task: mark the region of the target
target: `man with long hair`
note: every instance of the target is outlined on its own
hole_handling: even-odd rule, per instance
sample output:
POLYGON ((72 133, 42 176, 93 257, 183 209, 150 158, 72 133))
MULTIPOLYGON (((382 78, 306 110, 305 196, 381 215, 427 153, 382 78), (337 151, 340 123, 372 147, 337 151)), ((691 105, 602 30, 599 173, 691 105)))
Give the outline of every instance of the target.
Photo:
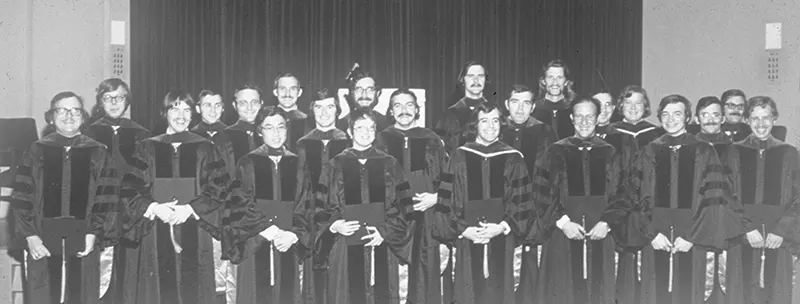
POLYGON ((456 94, 461 97, 452 105, 447 108, 442 118, 438 123, 435 129, 437 133, 445 142, 446 148, 449 154, 455 149, 469 141, 474 140, 474 136, 466 130, 466 126, 473 110, 476 106, 488 102, 484 95, 484 90, 488 82, 489 76, 486 67, 482 63, 475 61, 468 61, 464 65, 457 78, 456 94))
POLYGON ((551 127, 555 134, 557 139, 562 139, 574 135, 574 131, 570 117, 569 105, 576 95, 572 88, 573 84, 569 69, 565 62, 559 59, 556 59, 549 62, 543 67, 541 76, 539 79, 539 91, 535 103, 535 108, 532 116, 551 127))

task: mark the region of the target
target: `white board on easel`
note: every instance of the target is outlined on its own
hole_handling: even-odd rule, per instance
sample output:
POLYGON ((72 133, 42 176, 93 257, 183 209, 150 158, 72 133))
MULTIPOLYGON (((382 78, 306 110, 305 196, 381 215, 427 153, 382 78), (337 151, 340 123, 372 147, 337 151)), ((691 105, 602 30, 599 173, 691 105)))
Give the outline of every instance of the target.
MULTIPOLYGON (((418 104, 420 105, 419 118, 417 121, 417 126, 421 127, 425 127, 426 100, 425 93, 425 89, 408 89, 416 95, 418 104)), ((385 114, 388 108, 391 94, 398 89, 396 88, 386 88, 381 91, 378 102, 374 109, 376 111, 385 114)), ((342 111, 339 119, 343 118, 350 112, 350 108, 345 98, 348 93, 348 88, 341 88, 337 91, 342 111)))

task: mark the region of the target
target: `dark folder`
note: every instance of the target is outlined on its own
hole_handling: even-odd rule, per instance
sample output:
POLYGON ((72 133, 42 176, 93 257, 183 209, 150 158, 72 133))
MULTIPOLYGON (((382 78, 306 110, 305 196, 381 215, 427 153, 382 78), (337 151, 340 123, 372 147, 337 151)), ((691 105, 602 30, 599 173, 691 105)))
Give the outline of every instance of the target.
POLYGON ((153 188, 153 198, 156 202, 161 203, 172 201, 174 199, 178 199, 178 205, 187 204, 197 196, 196 187, 196 178, 156 178, 152 188, 153 188))
MULTIPOLYGON (((346 221, 358 221, 361 227, 353 234, 346 237, 346 243, 348 246, 363 245, 370 240, 361 240, 361 238, 369 234, 368 233, 365 226, 371 226, 376 227, 385 223, 385 210, 384 203, 380 202, 381 203, 370 203, 351 205, 347 205, 345 206, 343 215, 346 221)), ((384 239, 388 236, 383 235, 384 239)))
POLYGON ((256 202, 256 209, 263 214, 279 228, 283 230, 290 231, 293 226, 294 202, 289 202, 258 199, 256 202))
POLYGON ((562 204, 568 216, 572 222, 582 224, 584 215, 586 220, 584 228, 587 232, 593 228, 600 219, 606 207, 606 196, 566 196, 562 204))
POLYGON ((670 237, 670 227, 673 227, 673 235, 676 240, 679 237, 684 237, 687 235, 693 224, 693 214, 691 209, 680 209, 672 208, 654 207, 652 215, 652 224, 656 231, 662 234, 668 238, 670 237))
POLYGON ((744 215, 750 220, 753 227, 763 234, 762 225, 765 226, 767 233, 772 232, 775 228, 779 219, 787 212, 783 206, 779 206, 763 204, 744 204, 744 215))
POLYGON ((468 226, 478 226, 481 222, 498 224, 504 220, 505 210, 503 199, 499 198, 495 198, 495 199, 469 201, 465 203, 463 214, 468 226))
POLYGON ((42 219, 42 240, 44 245, 52 255, 62 255, 62 248, 67 256, 75 256, 79 252, 85 251, 85 237, 89 230, 87 226, 88 222, 84 220, 67 217, 61 218, 46 218, 42 219))

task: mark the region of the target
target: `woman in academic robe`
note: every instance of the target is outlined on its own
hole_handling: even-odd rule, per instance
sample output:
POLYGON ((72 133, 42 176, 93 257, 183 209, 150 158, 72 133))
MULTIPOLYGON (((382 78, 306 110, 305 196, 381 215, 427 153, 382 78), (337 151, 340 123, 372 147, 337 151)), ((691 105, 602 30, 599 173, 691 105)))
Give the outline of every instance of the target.
POLYGON ((457 148, 451 157, 448 167, 443 171, 438 191, 439 202, 433 207, 436 222, 432 233, 434 238, 453 247, 448 263, 453 263, 454 256, 455 303, 491 303, 514 304, 515 300, 513 267, 514 249, 518 244, 534 242, 533 237, 541 232, 536 223, 540 215, 534 210, 531 195, 531 187, 526 164, 521 153, 499 140, 501 118, 499 108, 492 103, 478 104, 470 120, 469 130, 476 133, 476 140, 457 148))
POLYGON ((357 110, 351 114, 348 131, 353 141, 353 147, 345 150, 323 167, 318 188, 318 205, 325 206, 316 216, 318 228, 316 242, 318 264, 328 266, 327 302, 332 304, 399 303, 399 280, 398 267, 400 263, 408 264, 410 252, 411 235, 406 218, 412 210, 413 202, 409 184, 396 159, 373 146, 376 133, 376 123, 370 113, 357 110))
POLYGON ((304 172, 297 156, 285 147, 289 119, 275 109, 270 109, 258 127, 265 144, 240 159, 236 171, 237 189, 233 190, 224 219, 223 240, 225 254, 232 262, 237 264, 237 288, 236 303, 243 304, 302 303, 299 263, 309 253, 310 239, 307 230, 305 194, 310 188, 310 181, 304 172))
MULTIPOLYGON (((134 151, 138 143, 151 136, 149 131, 137 123, 123 116, 130 107, 132 97, 128 85, 123 80, 116 78, 110 78, 101 82, 96 89, 96 103, 94 107, 91 122, 84 130, 84 134, 100 142, 106 146, 111 157, 111 164, 117 171, 119 178, 129 173, 134 151)), ((119 249, 123 247, 134 247, 135 245, 127 242, 117 236, 114 243, 114 247, 106 248, 101 255, 101 295, 104 303, 124 303, 122 298, 124 286, 120 285, 125 275, 129 259, 124 254, 128 251, 119 249), (113 261, 120 261, 114 264, 113 261)), ((122 231, 122 221, 117 221, 117 232, 122 231)), ((123 204, 117 204, 117 212, 121 213, 123 204)))
POLYGON ((125 226, 124 236, 139 246, 126 254, 138 262, 137 267, 128 270, 123 284, 125 289, 124 299, 128 303, 224 303, 224 297, 215 298, 215 289, 212 239, 220 239, 218 208, 226 201, 230 179, 225 163, 210 141, 188 130, 195 103, 189 94, 173 90, 164 97, 162 113, 168 124, 166 133, 143 141, 134 154, 134 171, 123 177, 120 195, 128 217, 125 226))
POLYGON ((73 92, 61 92, 52 99, 50 108, 45 115, 47 123, 53 126, 54 132, 33 143, 27 151, 19 168, 12 194, 10 214, 13 224, 12 246, 18 246, 26 250, 25 263, 24 299, 29 303, 99 303, 100 251, 115 240, 116 197, 117 187, 115 167, 110 165, 110 158, 105 146, 80 132, 80 126, 89 116, 83 107, 83 100, 73 92))

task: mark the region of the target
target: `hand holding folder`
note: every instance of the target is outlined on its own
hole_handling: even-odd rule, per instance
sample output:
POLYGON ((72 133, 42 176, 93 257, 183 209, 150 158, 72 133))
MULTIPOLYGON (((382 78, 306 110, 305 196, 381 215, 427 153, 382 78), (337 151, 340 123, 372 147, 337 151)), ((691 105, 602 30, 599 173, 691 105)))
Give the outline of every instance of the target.
POLYGON ((367 226, 377 227, 383 225, 385 222, 385 208, 383 203, 364 203, 366 204, 346 205, 343 214, 347 222, 348 221, 357 221, 360 227, 356 232, 346 237, 346 243, 348 246, 359 245, 364 245, 366 240, 364 237, 368 235, 367 226))

